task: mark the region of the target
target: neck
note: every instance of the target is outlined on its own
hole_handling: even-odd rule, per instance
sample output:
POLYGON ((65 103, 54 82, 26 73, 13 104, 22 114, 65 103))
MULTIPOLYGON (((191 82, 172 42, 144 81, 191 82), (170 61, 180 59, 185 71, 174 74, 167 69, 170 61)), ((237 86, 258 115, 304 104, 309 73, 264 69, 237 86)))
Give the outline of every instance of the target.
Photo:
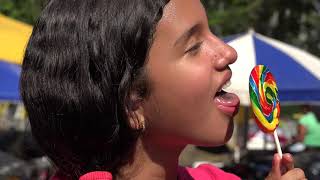
POLYGON ((134 154, 133 161, 129 163, 120 170, 120 174, 115 179, 129 179, 134 180, 138 179, 161 180, 176 180, 178 176, 178 164, 179 156, 184 147, 163 147, 163 144, 158 144, 154 142, 149 142, 145 139, 138 139, 135 150, 134 154))

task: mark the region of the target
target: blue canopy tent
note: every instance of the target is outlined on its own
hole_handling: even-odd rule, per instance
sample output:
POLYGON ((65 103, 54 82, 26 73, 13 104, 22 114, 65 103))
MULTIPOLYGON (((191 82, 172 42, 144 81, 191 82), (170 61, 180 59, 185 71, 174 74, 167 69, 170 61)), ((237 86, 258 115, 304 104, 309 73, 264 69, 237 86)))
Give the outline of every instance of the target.
MULTIPOLYGON (((244 123, 244 127, 240 129, 244 134, 248 134, 249 107, 250 103, 249 90, 249 76, 253 67, 259 64, 262 64, 267 66, 273 74, 278 86, 280 103, 281 105, 290 104, 294 105, 303 104, 320 104, 320 58, 298 48, 285 43, 262 35, 251 30, 243 34, 231 35, 223 40, 226 42, 236 50, 238 54, 238 59, 234 64, 230 65, 233 75, 231 79, 231 85, 225 90, 236 93, 239 96, 242 107, 242 112, 244 123)), ((245 136, 242 143, 243 147, 247 147, 247 137, 245 136)))
POLYGON ((19 89, 19 81, 21 70, 21 69, 20 65, 14 64, 0 60, 0 101, 18 101, 20 100, 19 89))
POLYGON ((270 69, 276 80, 279 91, 279 97, 281 104, 291 103, 289 104, 316 103, 320 103, 320 58, 314 56, 302 50, 274 39, 262 35, 251 31, 247 33, 228 37, 225 40, 229 45, 235 48, 238 54, 238 61, 230 66, 233 73, 231 80, 232 83, 228 90, 234 92, 240 96, 241 105, 247 106, 250 104, 249 93, 249 75, 252 69, 256 65, 261 64, 265 65, 270 69))
POLYGON ((0 101, 20 101, 18 87, 19 82, 19 78, 21 69, 19 65, 22 64, 22 61, 26 45, 31 34, 32 30, 32 26, 0 14, 0 101))

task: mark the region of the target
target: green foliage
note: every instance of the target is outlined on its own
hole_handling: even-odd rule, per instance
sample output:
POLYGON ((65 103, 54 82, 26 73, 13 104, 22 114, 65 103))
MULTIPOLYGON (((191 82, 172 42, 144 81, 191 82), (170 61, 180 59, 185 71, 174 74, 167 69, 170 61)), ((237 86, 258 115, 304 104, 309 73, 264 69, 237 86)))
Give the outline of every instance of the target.
POLYGON ((29 24, 34 24, 44 4, 43 0, 0 0, 0 13, 14 18, 20 20, 29 24))
POLYGON ((288 43, 304 49, 320 57, 320 4, 319 0, 238 0, 231 0, 227 1, 223 0, 202 0, 203 3, 207 11, 210 27, 214 33, 221 37, 233 34, 242 33, 252 28, 257 32, 265 35, 288 43))
MULTIPOLYGON (((207 12, 210 26, 214 33, 221 37, 238 33, 242 33, 252 28, 257 32, 294 45, 304 49, 320 57, 320 0, 234 0, 202 0, 207 12)), ((44 0, 0 0, 0 13, 7 15, 30 24, 34 24, 44 4, 44 0)))

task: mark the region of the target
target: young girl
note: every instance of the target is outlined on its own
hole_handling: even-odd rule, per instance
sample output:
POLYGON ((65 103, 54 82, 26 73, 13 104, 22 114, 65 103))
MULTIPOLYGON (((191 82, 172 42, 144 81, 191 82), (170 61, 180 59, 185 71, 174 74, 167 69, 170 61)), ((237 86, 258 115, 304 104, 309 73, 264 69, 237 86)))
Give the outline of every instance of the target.
MULTIPOLYGON (((238 177, 209 165, 204 165, 195 169, 179 167, 178 156, 187 144, 193 144, 205 146, 215 146, 225 144, 233 133, 233 117, 236 113, 239 105, 239 100, 236 95, 224 92, 222 88, 231 79, 231 72, 228 66, 236 61, 237 56, 236 51, 212 34, 209 28, 205 11, 199 0, 114 0, 50 0, 41 15, 34 29, 27 48, 22 68, 21 85, 21 94, 29 115, 32 131, 34 136, 44 151, 57 167, 58 172, 54 179, 160 179, 238 179, 238 177)), ((300 179, 304 178, 303 171, 293 168, 292 157, 285 155, 282 162, 288 172, 282 175, 280 171, 280 158, 275 156, 273 168, 268 178, 276 179, 293 177, 300 179)))

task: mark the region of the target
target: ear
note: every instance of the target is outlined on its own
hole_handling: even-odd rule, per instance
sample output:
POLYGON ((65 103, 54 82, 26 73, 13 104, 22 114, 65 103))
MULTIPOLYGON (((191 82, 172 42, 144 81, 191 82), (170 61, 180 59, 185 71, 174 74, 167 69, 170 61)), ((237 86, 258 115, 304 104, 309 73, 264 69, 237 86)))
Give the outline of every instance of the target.
POLYGON ((144 130, 145 128, 145 119, 143 105, 142 107, 143 100, 141 97, 140 98, 136 92, 132 92, 134 93, 131 93, 128 101, 127 110, 128 119, 130 127, 135 130, 144 130))

